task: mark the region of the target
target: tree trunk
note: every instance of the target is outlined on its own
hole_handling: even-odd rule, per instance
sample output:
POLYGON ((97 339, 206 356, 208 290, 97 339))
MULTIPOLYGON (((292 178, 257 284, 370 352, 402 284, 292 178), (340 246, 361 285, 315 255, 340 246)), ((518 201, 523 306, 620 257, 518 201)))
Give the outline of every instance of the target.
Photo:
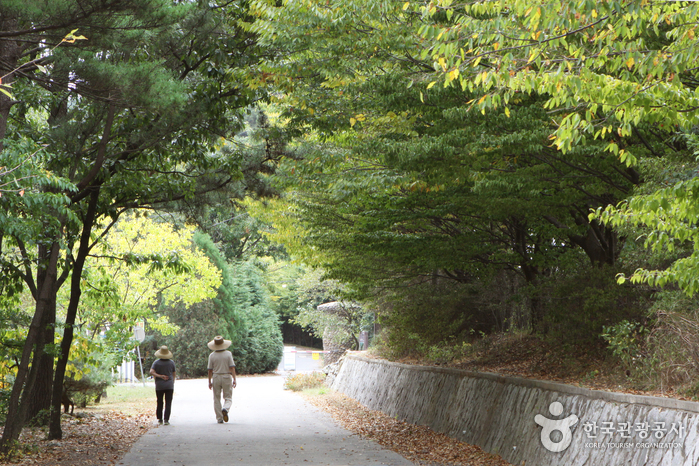
MULTIPOLYGON (((44 409, 47 413, 51 406, 51 389, 53 385, 54 362, 55 358, 54 350, 44 351, 37 365, 37 377, 34 383, 30 388, 30 395, 26 418, 31 423, 37 425, 47 425, 48 421, 48 416, 44 418, 36 418, 44 409)), ((54 344, 55 337, 56 305, 56 295, 54 290, 53 296, 44 312, 42 327, 39 337, 44 348, 49 347, 54 344)))
POLYGON ((590 226, 585 236, 579 235, 570 237, 571 241, 583 249, 590 260, 593 266, 601 267, 605 265, 614 265, 618 255, 618 239, 616 234, 613 230, 602 225, 595 221, 590 223, 590 226))
MULTIPOLYGON (((532 250, 536 250, 536 245, 530 242, 526 221, 522 221, 516 218, 511 218, 509 225, 509 229, 511 233, 513 251, 521 258, 519 272, 524 278, 532 290, 536 285, 540 272, 537 266, 532 264, 532 250)), ((542 302, 536 295, 532 295, 529 300, 530 316, 529 323, 532 330, 546 333, 547 329, 542 302)))
POLYGON ((81 285, 82 273, 86 259, 90 249, 90 237, 96 218, 97 206, 101 187, 97 186, 92 189, 89 202, 83 223, 83 227, 78 250, 73 266, 71 280, 70 300, 67 310, 64 332, 60 347, 60 352, 56 367, 52 397, 52 407, 49 426, 49 440, 62 439, 61 416, 61 401, 63 389, 63 384, 71 346, 74 336, 74 327, 81 294, 81 285))
MULTIPOLYGON (((51 404, 51 390, 53 379, 54 351, 45 352, 46 346, 54 343, 55 336, 56 308, 56 286, 46 285, 50 287, 43 314, 37 342, 45 349, 40 358, 35 354, 32 365, 36 365, 37 372, 36 379, 33 384, 26 386, 30 394, 27 407, 26 421, 32 423, 36 422, 39 426, 48 424, 48 418, 43 420, 34 418, 43 410, 49 411, 51 404)), ((50 250, 41 244, 38 248, 38 259, 40 263, 46 263, 49 259, 50 250)), ((40 288, 47 279, 47 270, 38 270, 37 275, 37 283, 40 288)))
POLYGON ((43 339, 40 337, 45 313, 50 311, 52 292, 56 284, 58 263, 60 248, 59 243, 53 243, 50 249, 48 264, 40 272, 45 277, 39 286, 38 282, 36 305, 35 311, 23 349, 22 355, 8 405, 8 411, 5 426, 0 444, 0 452, 6 452, 13 446, 26 422, 26 414, 30 399, 30 392, 38 374, 39 364, 32 364, 30 369, 30 360, 33 352, 35 361, 39 361, 44 351, 43 339))

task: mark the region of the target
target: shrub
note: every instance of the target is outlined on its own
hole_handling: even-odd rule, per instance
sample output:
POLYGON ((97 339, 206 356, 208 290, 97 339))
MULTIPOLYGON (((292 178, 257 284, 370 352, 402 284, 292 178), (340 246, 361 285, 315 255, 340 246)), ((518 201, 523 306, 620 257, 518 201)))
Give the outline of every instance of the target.
POLYGON ((469 339, 473 332, 488 332, 496 328, 496 323, 484 293, 476 284, 461 284, 444 280, 434 280, 433 282, 416 284, 393 292, 394 294, 375 304, 376 308, 381 309, 378 317, 381 328, 380 336, 374 339, 374 344, 381 347, 381 352, 392 360, 404 357, 424 357, 429 352, 438 352, 449 343, 454 342, 460 346, 462 341, 469 339))
POLYGON ((179 326, 179 330, 174 335, 163 335, 153 330, 153 341, 145 342, 141 347, 141 354, 144 359, 144 372, 148 374, 151 364, 155 361, 154 353, 160 346, 166 345, 173 354, 178 377, 203 377, 207 375, 207 364, 210 351, 206 345, 214 336, 220 334, 219 316, 215 312, 213 300, 206 300, 188 307, 180 303, 165 310, 171 322, 179 326))
POLYGON ((283 345, 278 316, 272 311, 260 304, 249 308, 245 317, 246 333, 240 336, 239 342, 234 341, 231 348, 235 358, 238 372, 243 374, 250 373, 262 373, 275 370, 281 361, 283 354, 283 345))
POLYGON ((659 293, 651 310, 651 317, 645 326, 637 322, 623 321, 613 326, 606 327, 602 336, 607 340, 610 349, 622 362, 628 376, 636 388, 662 390, 675 389, 688 396, 695 397, 699 396, 699 385, 696 381, 699 377, 699 313, 696 309, 699 300, 690 298, 677 291, 665 291, 659 293))
POLYGON ((573 349, 582 348, 586 349, 603 348, 604 340, 600 337, 605 328, 611 328, 622 322, 641 322, 645 319, 647 308, 642 301, 643 296, 637 288, 618 285, 614 279, 616 271, 611 268, 582 268, 559 274, 547 279, 537 291, 536 296, 544 307, 546 335, 551 342, 559 342, 573 349))
POLYGON ((628 367, 634 366, 636 362, 644 357, 641 347, 643 345, 647 330, 644 326, 637 322, 631 322, 625 320, 613 326, 605 326, 601 335, 607 342, 610 350, 616 356, 628 367))
POLYGON ((0 422, 4 423, 6 420, 7 411, 12 389, 12 385, 9 384, 4 386, 0 387, 0 422))

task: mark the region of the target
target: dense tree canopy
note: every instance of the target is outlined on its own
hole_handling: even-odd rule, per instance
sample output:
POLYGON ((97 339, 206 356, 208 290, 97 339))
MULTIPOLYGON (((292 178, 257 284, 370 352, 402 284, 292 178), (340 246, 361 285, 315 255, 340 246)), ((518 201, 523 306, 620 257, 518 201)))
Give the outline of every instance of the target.
MULTIPOLYGON (((5 245, 17 253, 3 255, 4 268, 14 272, 34 294, 36 309, 13 389, 3 441, 5 447, 16 438, 31 402, 53 406, 51 437, 60 437, 60 396, 81 292, 80 283, 86 258, 96 243, 91 237, 94 225, 101 222, 105 233, 123 212, 134 207, 152 207, 224 185, 240 174, 236 161, 215 155, 212 144, 234 133, 242 124, 242 110, 260 94, 244 84, 240 70, 258 58, 253 37, 237 25, 247 14, 243 4, 232 2, 221 6, 197 2, 175 3, 164 1, 73 2, 58 0, 47 2, 8 1, 0 5, 3 84, 12 84, 12 97, 0 95, 0 135, 7 147, 21 147, 25 140, 42 147, 38 169, 42 174, 15 195, 49 192, 58 200, 36 205, 32 217, 40 233, 23 238, 19 227, 3 229, 5 245), (57 291, 70 276, 71 289, 58 365, 53 378, 51 354, 41 367, 44 346, 53 342, 57 291), (76 28, 84 38, 50 49, 76 28)), ((23 213, 5 200, 7 218, 23 223, 23 213)), ((34 197, 26 197, 21 206, 34 197)))
MULTIPOLYGON (((649 188, 649 178, 664 184, 692 153, 691 133, 696 122, 696 70, 687 51, 696 48, 691 18, 696 16, 696 5, 678 3, 620 2, 548 2, 533 6, 524 2, 436 2, 348 1, 275 3, 262 0, 252 4, 258 18, 252 28, 277 55, 259 67, 285 94, 280 97, 284 125, 306 135, 295 143, 283 171, 284 199, 272 206, 275 236, 306 262, 326 270, 329 277, 349 282, 362 298, 393 295, 397 303, 383 306, 398 312, 416 297, 402 288, 433 283, 460 312, 444 312, 444 322, 459 322, 449 332, 483 326, 485 289, 512 283, 516 294, 526 295, 525 320, 539 328, 554 301, 545 284, 576 271, 585 276, 583 257, 608 278, 607 266, 620 273, 639 262, 618 261, 625 251, 635 251, 636 231, 617 227, 629 217, 614 210, 617 204, 649 188), (459 293, 437 282, 448 279, 464 285, 459 293), (666 160, 669 177, 663 181, 656 162, 666 160)), ((610 300, 588 319, 592 333, 619 319, 610 300)), ((672 223, 659 216, 656 224, 673 229, 672 223)), ((686 233, 692 229, 693 220, 680 220, 686 233)), ((522 320, 514 314, 503 319, 512 323, 522 320)), ((657 234, 651 234, 648 244, 656 244, 657 234)), ((684 268, 688 281, 696 275, 684 268)))
MULTIPOLYGON (((312 8, 293 2, 282 7, 260 6, 262 18, 256 25, 264 40, 284 51, 285 60, 266 64, 283 87, 291 75, 308 71, 307 79, 290 90, 288 111, 289 124, 315 129, 296 155, 303 153, 303 162, 288 161, 285 182, 297 210, 286 225, 277 217, 283 239, 314 264, 327 269, 331 277, 374 287, 377 278, 403 281, 440 276, 466 283, 505 267, 532 283, 561 261, 562 256, 580 247, 594 265, 614 264, 621 246, 614 232, 587 218, 590 209, 614 204, 629 194, 640 178, 635 169, 625 167, 613 154, 606 154, 604 142, 577 147, 566 155, 552 146, 549 137, 555 129, 547 108, 547 97, 536 94, 514 96, 508 109, 481 112, 469 103, 483 96, 476 91, 426 84, 440 75, 429 60, 421 59, 421 29, 433 19, 406 13, 396 2, 329 3, 312 8), (343 47, 342 66, 334 66, 343 47)), ((624 143, 645 154, 648 150, 641 138, 651 147, 661 144, 658 137, 645 133, 637 139, 625 138, 624 143)))
MULTIPOLYGON (((696 20, 699 10, 696 2, 653 2, 640 0, 629 2, 549 2, 536 6, 523 1, 472 3, 459 10, 448 1, 434 3, 416 10, 434 19, 435 24, 425 24, 420 31, 428 43, 422 54, 434 61, 436 70, 444 72, 444 85, 459 83, 463 91, 479 89, 486 93, 475 104, 483 110, 505 106, 520 92, 547 95, 546 107, 557 112, 552 140, 563 153, 594 140, 604 141, 606 150, 618 156, 622 162, 633 165, 642 157, 662 157, 669 151, 651 147, 645 136, 649 132, 679 135, 669 145, 670 153, 696 151, 696 130, 699 125, 699 73, 695 60, 699 47, 696 35, 696 20), (641 152, 624 139, 632 136, 639 138, 649 152, 641 152)), ((696 178, 692 176, 670 188, 659 190, 652 195, 636 197, 618 209, 611 205, 602 217, 606 223, 620 227, 628 222, 646 225, 653 230, 645 243, 653 248, 673 248, 673 244, 693 238, 691 231, 696 221, 695 204, 696 178)), ((697 251, 665 270, 650 271, 640 270, 633 275, 633 280, 662 285, 673 282, 692 295, 699 289, 695 272, 697 251)))

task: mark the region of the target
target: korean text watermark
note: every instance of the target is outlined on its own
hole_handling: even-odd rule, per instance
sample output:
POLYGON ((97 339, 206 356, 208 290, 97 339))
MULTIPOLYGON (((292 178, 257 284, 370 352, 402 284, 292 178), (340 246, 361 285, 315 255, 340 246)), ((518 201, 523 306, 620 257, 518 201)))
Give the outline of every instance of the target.
MULTIPOLYGON (((580 423, 585 437, 584 447, 596 449, 667 449, 680 448, 684 446, 682 442, 686 432, 686 427, 680 422, 649 421, 645 422, 631 422, 595 421, 589 420, 580 423)), ((548 450, 555 453, 564 451, 569 447, 573 439, 573 434, 572 430, 580 420, 576 414, 572 413, 560 419, 551 419, 538 413, 534 418, 535 423, 542 427, 541 434, 541 443, 548 450)), ((564 411, 564 407, 559 401, 549 404, 549 413, 554 417, 560 417, 564 411)))

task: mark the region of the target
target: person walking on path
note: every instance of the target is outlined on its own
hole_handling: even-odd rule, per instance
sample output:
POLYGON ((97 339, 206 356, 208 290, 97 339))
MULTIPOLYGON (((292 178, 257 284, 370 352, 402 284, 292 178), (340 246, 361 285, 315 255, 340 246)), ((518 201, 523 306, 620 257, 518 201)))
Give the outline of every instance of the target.
POLYGON ((172 360, 173 354, 168 350, 167 346, 162 346, 156 351, 155 355, 158 359, 153 362, 149 373, 154 377, 157 402, 156 410, 156 414, 159 424, 169 425, 174 388, 176 369, 174 361, 172 360))
POLYGON ((226 340, 221 336, 217 336, 207 344, 208 348, 212 351, 208 359, 208 379, 209 389, 213 389, 214 407, 216 418, 218 423, 228 422, 229 418, 228 414, 232 404, 232 393, 237 384, 236 379, 235 363, 231 352, 226 349, 231 345, 231 340, 226 340), (221 395, 223 395, 224 403, 222 408, 221 401, 221 395))

